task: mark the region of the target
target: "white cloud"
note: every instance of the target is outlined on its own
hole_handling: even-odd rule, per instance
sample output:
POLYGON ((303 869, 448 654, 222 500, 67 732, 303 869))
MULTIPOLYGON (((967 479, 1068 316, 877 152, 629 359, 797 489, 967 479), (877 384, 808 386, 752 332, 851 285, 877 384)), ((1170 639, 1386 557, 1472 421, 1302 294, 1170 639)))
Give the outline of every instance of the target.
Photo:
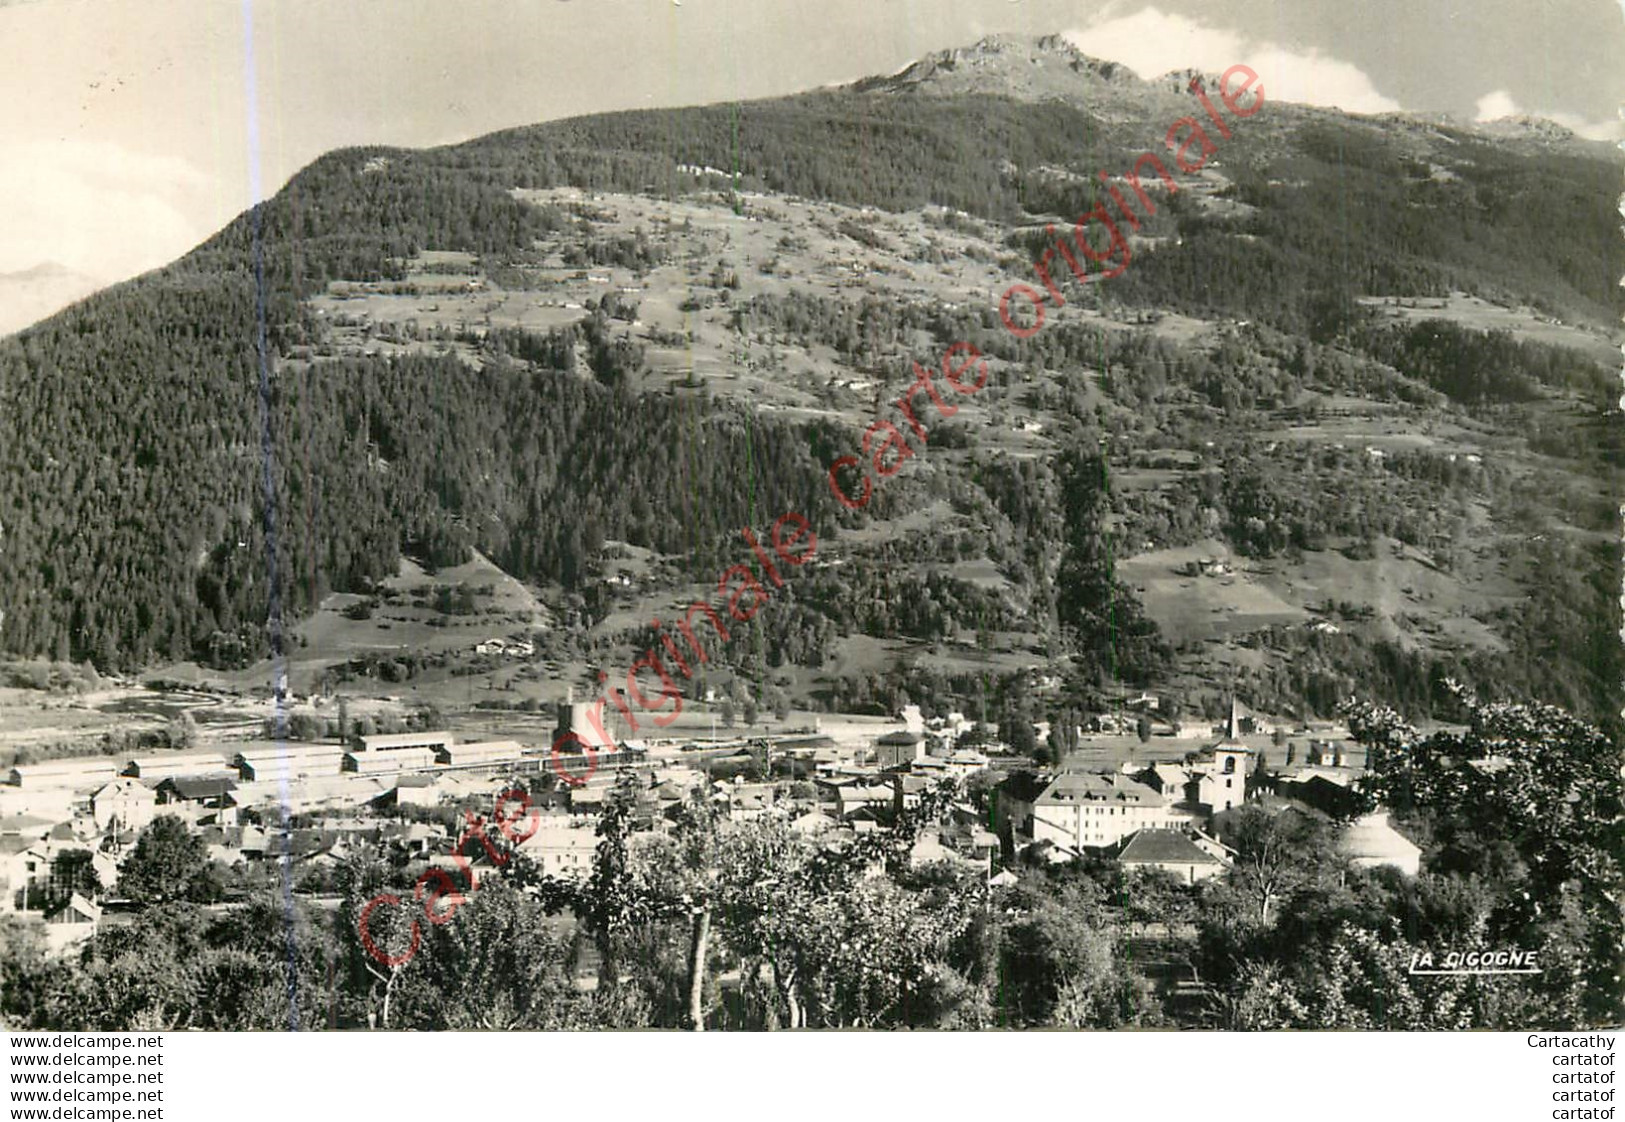
POLYGON ((1482 123, 1516 115, 1520 113, 1513 98, 1507 90, 1497 90, 1482 96, 1476 103, 1476 121, 1482 123))
POLYGON ((1131 15, 1110 17, 1111 7, 1097 23, 1067 33, 1067 38, 1087 54, 1125 64, 1144 78, 1153 78, 1171 71, 1190 68, 1206 72, 1221 72, 1238 63, 1256 70, 1270 99, 1339 108, 1345 111, 1370 114, 1401 110, 1399 103, 1381 93, 1367 75, 1356 66, 1313 49, 1301 50, 1266 41, 1252 41, 1236 31, 1205 26, 1181 15, 1165 13, 1153 6, 1140 9, 1131 15))
POLYGON ((24 269, 51 260, 74 271, 101 277, 123 277, 163 265, 212 233, 219 195, 214 180, 183 159, 139 153, 108 142, 72 141, 32 141, 8 146, 6 160, 0 164, 0 214, 5 215, 6 236, 0 240, 0 273, 24 269))
POLYGON ((1479 98, 1476 104, 1476 122, 1485 123, 1508 117, 1524 116, 1545 118, 1562 126, 1587 139, 1607 141, 1625 138, 1625 128, 1620 121, 1595 122, 1571 113, 1556 111, 1524 110, 1507 90, 1495 90, 1479 98))

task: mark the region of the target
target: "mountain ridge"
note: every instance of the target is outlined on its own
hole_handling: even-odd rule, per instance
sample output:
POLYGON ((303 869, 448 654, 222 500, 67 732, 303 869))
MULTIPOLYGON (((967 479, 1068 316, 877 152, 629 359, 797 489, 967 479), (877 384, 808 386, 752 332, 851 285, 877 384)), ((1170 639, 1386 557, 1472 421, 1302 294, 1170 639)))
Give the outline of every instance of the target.
MULTIPOLYGON (((892 73, 741 104, 766 105, 826 94, 923 94, 944 98, 986 96, 1036 104, 1052 99, 1092 113, 1108 125, 1154 124, 1161 113, 1195 103, 1188 82, 1199 76, 1210 93, 1217 90, 1221 75, 1180 68, 1146 80, 1122 63, 1087 55, 1061 33, 1025 35, 998 32, 969 45, 928 53, 892 73), (1050 66, 1045 81, 1033 82, 1033 74, 1049 62, 1060 66, 1050 66)), ((1625 154, 1608 142, 1589 140, 1551 119, 1524 114, 1488 122, 1466 121, 1444 113, 1407 112, 1365 114, 1269 99, 1270 112, 1249 125, 1274 130, 1299 127, 1306 120, 1334 120, 1424 132, 1441 128, 1513 144, 1526 144, 1539 151, 1572 151, 1625 164, 1625 154)), ((363 145, 330 150, 296 173, 278 195, 309 169, 348 152, 408 154, 464 150, 528 131, 599 119, 607 115, 591 114, 496 130, 466 140, 424 148, 363 145)), ((69 303, 110 286, 81 274, 69 303)), ((0 277, 0 282, 36 287, 43 279, 29 270, 0 277)), ((725 107, 725 102, 652 111, 675 114, 725 107)), ((54 282, 52 291, 41 299, 60 311, 58 291, 75 287, 54 282)), ((32 319, 9 328, 0 323, 0 337, 32 325, 32 319)), ((1157 138, 1146 133, 1147 147, 1157 138)))

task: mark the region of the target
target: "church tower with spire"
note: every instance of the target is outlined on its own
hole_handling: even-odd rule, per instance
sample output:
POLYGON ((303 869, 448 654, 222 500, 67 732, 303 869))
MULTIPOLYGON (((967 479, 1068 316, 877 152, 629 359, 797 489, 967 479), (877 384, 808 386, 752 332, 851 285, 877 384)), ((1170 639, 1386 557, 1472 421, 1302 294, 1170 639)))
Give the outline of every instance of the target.
POLYGON ((1250 773, 1251 750, 1242 742, 1242 715, 1240 702, 1233 696, 1223 738, 1202 753, 1205 758, 1195 771, 1196 800, 1211 815, 1239 806, 1245 801, 1247 777, 1250 773))

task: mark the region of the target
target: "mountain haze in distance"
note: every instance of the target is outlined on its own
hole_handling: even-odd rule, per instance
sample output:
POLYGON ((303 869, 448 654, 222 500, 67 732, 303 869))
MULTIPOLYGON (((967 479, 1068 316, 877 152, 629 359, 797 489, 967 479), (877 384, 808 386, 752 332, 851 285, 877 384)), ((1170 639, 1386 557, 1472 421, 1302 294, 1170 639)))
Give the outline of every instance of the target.
POLYGON ((12 333, 50 315, 103 287, 104 282, 49 262, 26 270, 0 274, 0 335, 12 333))

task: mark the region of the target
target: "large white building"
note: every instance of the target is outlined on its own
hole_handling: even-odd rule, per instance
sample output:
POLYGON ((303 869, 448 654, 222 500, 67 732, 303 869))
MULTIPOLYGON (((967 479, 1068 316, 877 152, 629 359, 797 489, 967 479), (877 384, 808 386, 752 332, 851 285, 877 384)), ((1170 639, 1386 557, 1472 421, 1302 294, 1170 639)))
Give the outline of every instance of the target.
POLYGON ((235 763, 243 783, 279 782, 340 775, 345 754, 342 747, 330 744, 256 742, 252 747, 246 747, 237 754, 235 763))
POLYGON ((370 753, 404 751, 423 749, 435 753, 454 743, 455 738, 451 733, 442 731, 423 731, 419 732, 392 734, 362 735, 356 738, 357 744, 356 751, 370 753))
POLYGON ((93 820, 99 829, 140 830, 150 823, 157 814, 157 796, 152 782, 128 777, 116 779, 97 790, 91 797, 91 808, 93 820))
POLYGON ((1015 846, 1044 841, 1070 851, 1111 847, 1136 830, 1170 828, 1181 822, 1168 800, 1144 784, 1120 774, 1064 773, 1049 778, 1019 775, 1008 780, 999 789, 1000 823, 1009 827, 1015 846))
POLYGON ((598 841, 595 816, 580 814, 562 815, 550 814, 537 817, 523 816, 509 827, 515 835, 523 836, 534 824, 535 830, 518 845, 517 850, 534 860, 543 873, 567 879, 586 879, 590 874, 598 841))

